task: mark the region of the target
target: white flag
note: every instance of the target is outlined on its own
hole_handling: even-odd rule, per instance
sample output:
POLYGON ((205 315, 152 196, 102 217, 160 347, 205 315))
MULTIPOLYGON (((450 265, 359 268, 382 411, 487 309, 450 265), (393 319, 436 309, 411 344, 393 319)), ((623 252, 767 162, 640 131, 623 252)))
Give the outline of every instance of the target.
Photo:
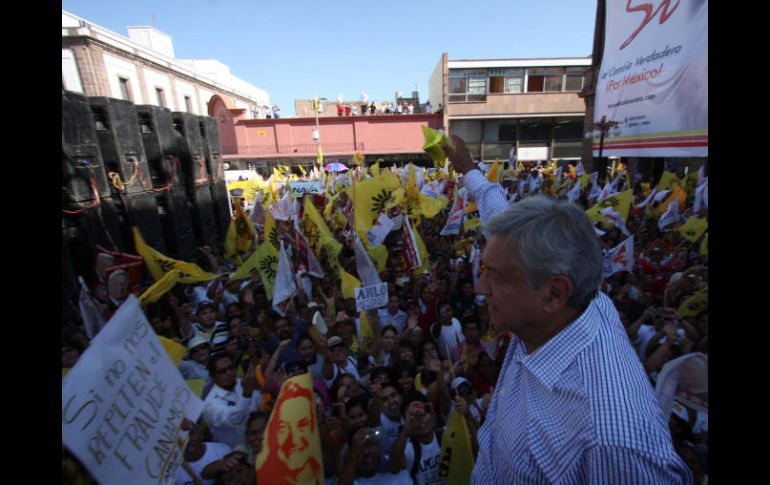
MULTIPOLYGON (((701 209, 701 205, 705 202, 704 198, 704 194, 708 195, 707 194, 707 183, 705 183, 696 187, 695 193, 695 197, 693 206, 694 214, 696 215, 700 213, 701 209)), ((707 202, 705 205, 707 206, 707 202)))
POLYGON ((617 193, 613 186, 614 181, 613 183, 606 183, 604 187, 601 189, 597 202, 600 202, 604 200, 617 193))
POLYGON ((556 178, 556 182, 555 184, 556 186, 560 186, 562 182, 563 178, 563 170, 561 166, 558 166, 555 173, 556 178))
POLYGON ((354 248, 355 258, 358 274, 361 279, 363 286, 369 286, 381 283, 380 277, 374 264, 368 254, 364 246, 357 233, 354 233, 354 248))
POLYGON ((590 182, 591 180, 592 185, 596 186, 598 182, 598 172, 594 172, 589 175, 590 182))
POLYGON ((274 219, 277 220, 285 221, 290 219, 293 207, 293 202, 290 194, 291 190, 286 190, 282 198, 271 205, 270 211, 274 219))
POLYGON ((610 250, 604 255, 603 274, 605 278, 610 276, 615 273, 625 271, 631 272, 634 265, 634 237, 631 236, 614 248, 610 250))
POLYGON ((93 339, 96 335, 104 326, 106 322, 99 307, 94 301, 90 291, 81 275, 78 279, 80 285, 79 308, 84 325, 84 329, 86 334, 89 339, 93 339))
POLYGON ((582 162, 579 162, 576 166, 575 168, 575 172, 577 177, 581 177, 585 172, 582 162))
POLYGON ((644 208, 653 198, 657 192, 657 186, 650 191, 650 193, 646 199, 641 203, 637 205, 637 208, 644 208))
POLYGON ((620 229, 623 234, 627 236, 632 235, 626 226, 623 218, 621 214, 613 209, 610 205, 600 210, 600 214, 609 222, 619 229, 620 229))
POLYGON ((679 203, 678 199, 673 199, 669 204, 666 210, 660 218, 658 222, 658 227, 661 231, 665 231, 665 228, 669 226, 674 223, 679 222, 680 218, 678 207, 679 207, 679 203))
POLYGON ((697 185, 701 185, 703 182, 704 184, 707 179, 705 175, 704 165, 701 165, 701 166, 698 171, 698 178, 697 185))
POLYGON ((367 232, 367 238, 370 246, 376 246, 383 243, 387 236, 394 228, 395 223, 394 220, 388 217, 385 212, 382 212, 372 226, 367 232))
POLYGON ((464 186, 457 191, 453 205, 447 218, 446 224, 440 233, 441 236, 458 235, 460 232, 465 206, 465 195, 467 192, 464 186))
POLYGON ((517 192, 520 197, 522 197, 524 193, 525 188, 528 183, 529 177, 530 179, 529 174, 526 179, 524 178, 520 178, 517 184, 517 192))
POLYGON ((481 252, 478 247, 474 244, 472 247, 470 256, 472 267, 472 273, 474 288, 476 287, 478 282, 480 270, 480 256, 481 252))
POLYGON ((418 268, 422 265, 421 257, 411 225, 408 216, 403 217, 402 236, 404 256, 408 266, 405 270, 407 271, 418 268))
POLYGON ((618 182, 622 179, 623 175, 623 173, 618 173, 618 174, 613 181, 612 181, 610 185, 612 189, 612 190, 617 191, 618 189, 618 182))
POLYGON ((320 264, 311 249, 308 241, 300 229, 299 217, 297 214, 292 216, 294 223, 295 246, 298 250, 301 263, 306 266, 307 273, 318 278, 323 278, 325 274, 320 264))
POLYGON ((286 309, 297 291, 296 285, 294 281, 294 276, 291 263, 288 257, 282 240, 281 239, 278 264, 275 279, 272 308, 282 316, 285 316, 286 309))
POLYGON ((581 180, 577 178, 574 182, 573 186, 567 193, 567 197, 570 202, 574 202, 579 199, 581 191, 581 180))

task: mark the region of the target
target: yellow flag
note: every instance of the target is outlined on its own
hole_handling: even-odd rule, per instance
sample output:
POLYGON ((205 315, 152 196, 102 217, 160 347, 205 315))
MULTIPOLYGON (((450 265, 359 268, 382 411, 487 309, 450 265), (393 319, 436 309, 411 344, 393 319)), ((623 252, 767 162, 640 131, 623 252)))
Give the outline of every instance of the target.
POLYGON ((671 188, 672 183, 679 181, 674 173, 668 171, 664 171, 661 177, 658 187, 658 191, 666 190, 671 188))
POLYGON ((500 183, 500 173, 499 160, 495 160, 494 164, 492 166, 487 173, 487 178, 489 182, 494 183, 500 183))
POLYGON ((381 159, 378 159, 373 165, 369 167, 369 170, 372 176, 376 176, 380 174, 380 165, 379 163, 381 159))
POLYGON ((200 398, 202 394, 203 389, 205 385, 205 379, 188 379, 186 381, 188 385, 195 395, 200 398))
POLYGON ((701 243, 700 248, 700 254, 703 256, 708 256, 708 234, 707 232, 701 243))
POLYGON ((355 294, 354 289, 362 286, 361 282, 355 277, 340 267, 339 271, 339 275, 341 280, 341 291, 344 299, 355 298, 355 294))
POLYGON ((673 182, 671 188, 672 192, 658 208, 661 215, 668 207, 673 200, 677 198, 679 205, 679 212, 681 213, 685 211, 686 193, 682 188, 677 182, 673 182))
POLYGON ((354 162, 356 163, 359 167, 364 159, 364 155, 360 152, 356 151, 353 156, 354 162))
POLYGON ((310 197, 305 197, 304 210, 304 217, 308 219, 316 228, 319 234, 319 244, 325 249, 328 262, 333 270, 338 270, 340 266, 338 258, 343 246, 333 237, 329 229, 321 216, 313 204, 310 197))
POLYGON ((282 385, 264 433, 262 449, 255 459, 255 465, 258 483, 271 484, 299 484, 306 485, 324 483, 323 459, 318 418, 315 413, 316 408, 311 377, 309 373, 304 373, 288 379, 282 385))
POLYGON ((449 485, 468 485, 475 462, 473 455, 470 438, 465 418, 455 411, 450 416, 441 441, 441 449, 439 469, 439 475, 446 478, 445 483, 449 485))
POLYGON ((148 305, 157 301, 179 282, 179 271, 168 271, 157 281, 152 285, 140 296, 139 300, 142 307, 146 307, 148 305))
POLYGON ((419 193, 419 214, 427 218, 431 218, 435 216, 448 205, 448 199, 442 196, 438 196, 435 198, 431 198, 425 194, 419 193))
POLYGON ((361 321, 360 328, 361 336, 360 341, 360 345, 363 350, 368 352, 369 349, 373 340, 373 332, 369 323, 366 310, 359 313, 360 323, 361 321))
POLYGON ((146 245, 140 232, 137 227, 132 227, 135 244, 137 251, 142 257, 147 265, 148 269, 156 281, 160 280, 169 270, 176 269, 179 273, 179 281, 182 283, 194 283, 212 280, 218 276, 212 273, 206 272, 195 264, 173 259, 168 257, 151 247, 146 245))
POLYGON ((250 277, 255 266, 260 273, 262 282, 268 299, 272 301, 276 274, 278 265, 279 254, 278 251, 269 241, 265 240, 257 249, 242 267, 233 275, 233 279, 243 279, 239 273, 243 270, 249 273, 246 277, 250 277))
POLYGON ((358 181, 354 183, 353 201, 356 231, 360 234, 371 229, 373 222, 385 209, 387 204, 391 198, 392 193, 401 186, 397 177, 389 170, 384 170, 378 176, 362 181, 358 181))
POLYGON ((613 195, 602 201, 585 211, 589 218, 593 221, 599 221, 604 224, 608 224, 608 222, 599 212, 603 209, 610 206, 622 216, 624 221, 627 221, 628 214, 633 196, 633 189, 626 190, 628 191, 613 195))
POLYGON ((477 228, 480 226, 480 218, 476 217, 468 219, 463 223, 463 228, 464 232, 467 232, 477 228))
POLYGON ((167 353, 176 366, 182 361, 188 350, 185 346, 173 340, 167 338, 163 336, 157 335, 157 337, 167 353))
POLYGON ((236 240, 236 224, 234 219, 232 219, 229 224, 224 243, 224 258, 232 263, 236 265, 242 265, 242 260, 238 254, 236 240))
POLYGON ((590 175, 585 173, 584 172, 580 179, 581 181, 581 190, 586 188, 591 182, 590 175))
POLYGON ((378 272, 382 272, 385 268, 387 263, 388 254, 387 247, 383 244, 378 245, 370 248, 366 239, 362 239, 362 241, 366 247, 366 250, 373 262, 374 262, 378 272))
POLYGON ((270 243, 277 252, 280 247, 280 239, 276 225, 270 211, 266 209, 266 214, 264 232, 264 241, 270 243))
POLYGON ((423 148, 425 152, 429 154, 432 159, 438 164, 443 165, 446 160, 446 155, 441 147, 444 144, 452 146, 451 140, 447 136, 445 132, 432 129, 426 126, 422 126, 422 128, 424 139, 424 144, 423 148))
POLYGON ((526 170, 526 168, 521 160, 519 160, 516 165, 515 171, 520 173, 526 170))
MULTIPOLYGON (((322 166, 323 164, 323 153, 321 144, 319 142, 318 146, 317 155, 317 163, 322 166)), ((323 167, 321 167, 321 170, 323 170, 323 167)))
POLYGON ((470 214, 479 210, 475 201, 471 201, 465 208, 464 210, 464 214, 470 214))
POLYGON ((301 174, 303 178, 307 177, 307 173, 305 169, 302 165, 298 165, 297 167, 301 173, 301 174))
POLYGON ((692 242, 697 241, 704 233, 708 227, 708 223, 705 219, 692 216, 687 219, 686 223, 679 228, 679 232, 682 237, 692 242))
POLYGON ((241 196, 252 202, 256 201, 257 195, 266 187, 266 183, 263 180, 253 179, 242 181, 235 181, 227 184, 227 188, 228 192, 237 189, 243 190, 243 194, 241 196))
POLYGON ((694 316, 708 309, 708 287, 696 293, 681 304, 677 311, 682 316, 694 316))

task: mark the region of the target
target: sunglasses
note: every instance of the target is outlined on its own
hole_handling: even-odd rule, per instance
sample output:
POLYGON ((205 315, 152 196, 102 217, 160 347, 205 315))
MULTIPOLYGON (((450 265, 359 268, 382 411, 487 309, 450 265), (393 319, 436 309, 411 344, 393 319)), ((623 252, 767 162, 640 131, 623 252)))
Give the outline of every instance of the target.
POLYGON ((236 369, 235 365, 232 364, 228 366, 214 371, 215 375, 223 375, 227 373, 236 369))

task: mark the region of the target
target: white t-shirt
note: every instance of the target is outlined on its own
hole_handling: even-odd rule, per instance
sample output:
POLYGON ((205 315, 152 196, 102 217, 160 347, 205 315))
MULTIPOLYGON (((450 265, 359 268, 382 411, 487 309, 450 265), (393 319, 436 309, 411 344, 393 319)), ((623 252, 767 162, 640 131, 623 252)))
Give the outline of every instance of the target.
MULTIPOLYGON (((193 470, 198 476, 204 485, 214 485, 215 479, 204 479, 201 474, 203 469, 208 465, 213 462, 221 459, 231 451, 230 447, 224 443, 210 442, 205 442, 206 448, 203 456, 197 461, 188 463, 193 470)), ((176 485, 194 485, 195 482, 181 465, 177 468, 176 481, 176 485)))
POLYGON ((355 358, 351 356, 347 356, 347 365, 343 368, 342 368, 334 362, 333 367, 333 375, 331 380, 324 379, 326 385, 328 389, 331 389, 333 385, 335 380, 341 372, 343 373, 352 375, 358 383, 361 379, 359 372, 358 372, 355 358))
POLYGON ((435 323, 441 327, 439 354, 443 360, 449 359, 449 355, 446 354, 465 340, 459 320, 453 317, 452 320, 451 325, 442 325, 435 323))
POLYGON ((405 423, 402 417, 397 421, 392 420, 381 411, 380 418, 380 424, 382 431, 379 444, 380 456, 380 466, 388 464, 391 449, 393 445, 398 438, 400 432, 399 427, 405 423))
POLYGON ((354 480, 353 485, 412 485, 412 481, 411 478, 406 470, 403 470, 397 474, 392 474, 388 472, 382 472, 374 475, 374 476, 366 478, 361 477, 354 480))
MULTIPOLYGON (((420 443, 422 448, 420 460, 416 476, 417 480, 417 485, 444 485, 444 480, 439 473, 439 466, 441 450, 439 443, 434 433, 432 441, 428 445, 420 443)), ((413 466, 415 455, 412 442, 410 441, 405 448, 406 462, 406 467, 405 471, 409 473, 413 466)))

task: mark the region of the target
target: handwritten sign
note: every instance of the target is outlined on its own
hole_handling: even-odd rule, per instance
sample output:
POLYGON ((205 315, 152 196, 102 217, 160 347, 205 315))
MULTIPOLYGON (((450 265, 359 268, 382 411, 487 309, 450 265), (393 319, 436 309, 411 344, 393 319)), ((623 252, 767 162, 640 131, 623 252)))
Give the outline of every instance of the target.
POLYGON ((140 307, 137 299, 131 295, 97 336, 62 382, 62 439, 64 444, 88 469, 100 483, 160 484, 173 483, 187 438, 187 433, 180 428, 183 418, 196 421, 204 404, 191 390, 161 345, 140 307))
POLYGON ((388 287, 387 283, 381 283, 379 284, 355 288, 355 296, 357 311, 364 311, 372 309, 379 308, 386 306, 388 302, 388 287))

